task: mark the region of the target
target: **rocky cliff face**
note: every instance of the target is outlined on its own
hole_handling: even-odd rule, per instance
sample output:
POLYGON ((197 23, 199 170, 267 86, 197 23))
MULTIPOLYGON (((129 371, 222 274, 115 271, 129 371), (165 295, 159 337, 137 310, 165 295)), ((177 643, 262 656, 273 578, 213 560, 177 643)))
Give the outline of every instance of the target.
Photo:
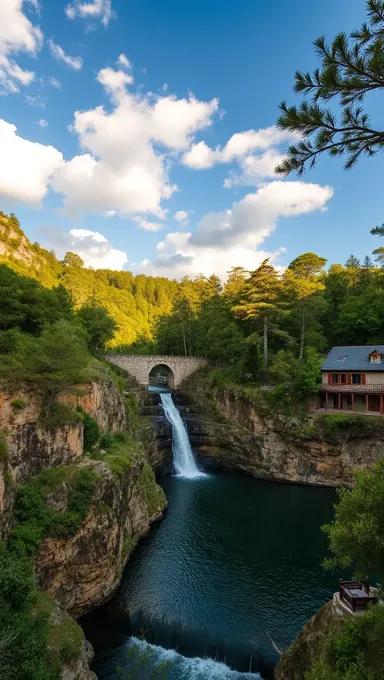
MULTIPOLYGON (((20 390, 16 393, 0 392, 0 491, 0 538, 6 538, 12 526, 12 512, 18 485, 32 480, 44 470, 56 468, 57 483, 44 498, 47 505, 58 513, 67 511, 70 497, 70 481, 66 482, 65 471, 75 472, 84 468, 92 468, 96 481, 91 503, 85 519, 74 535, 63 538, 45 538, 41 544, 36 559, 36 575, 38 584, 45 593, 54 597, 56 603, 53 615, 53 645, 60 629, 73 624, 79 629, 81 641, 75 654, 62 665, 62 680, 93 680, 94 676, 89 667, 92 650, 84 638, 80 629, 70 616, 77 617, 106 601, 118 586, 124 566, 137 542, 149 529, 151 523, 162 515, 166 502, 165 496, 156 482, 151 465, 160 466, 163 461, 161 434, 158 438, 149 421, 142 423, 141 430, 146 431, 145 446, 141 446, 132 439, 124 440, 118 451, 102 451, 93 459, 83 454, 83 424, 79 423, 48 429, 42 425, 43 406, 38 395, 27 390, 20 390)), ((109 376, 104 376, 103 380, 85 387, 82 397, 70 397, 64 400, 66 404, 79 405, 96 419, 101 429, 106 432, 118 432, 127 428, 125 400, 109 376)), ((164 428, 164 441, 168 435, 164 428)))
POLYGON ((305 624, 298 637, 286 651, 283 655, 275 671, 275 680, 305 680, 306 675, 312 668, 315 662, 319 661, 324 657, 327 641, 331 632, 336 632, 341 631, 346 617, 337 612, 332 601, 325 605, 305 624))
MULTIPOLYGON (((151 523, 160 517, 166 503, 164 494, 157 485, 152 471, 143 456, 134 455, 130 466, 125 468, 119 475, 113 473, 106 462, 85 460, 82 464, 93 468, 97 475, 97 482, 92 504, 85 520, 77 533, 69 538, 47 538, 41 544, 36 563, 36 573, 39 586, 54 597, 60 606, 76 618, 106 601, 118 586, 125 563, 137 542, 149 529, 151 523)), ((49 504, 54 508, 64 512, 67 498, 65 485, 61 485, 51 495, 49 504)))
MULTIPOLYGON (((0 462, 0 538, 5 536, 9 530, 11 513, 15 497, 16 487, 47 468, 70 465, 83 455, 83 427, 81 423, 65 425, 52 429, 44 427, 41 422, 43 405, 39 395, 27 389, 19 389, 17 392, 0 391, 0 429, 5 434, 6 454, 0 462)), ((106 374, 101 381, 83 387, 84 396, 69 396, 63 399, 64 403, 81 406, 95 418, 103 431, 114 432, 124 429, 126 421, 124 399, 110 378, 106 374)))
MULTIPOLYGON (((340 486, 352 483, 354 469, 371 467, 378 458, 384 455, 384 439, 382 435, 368 436, 361 432, 335 442, 328 441, 320 435, 314 435, 313 420, 309 419, 304 429, 300 429, 294 419, 281 416, 267 417, 258 413, 252 400, 232 389, 222 388, 209 388, 203 381, 192 380, 184 385, 188 397, 208 414, 203 416, 186 413, 186 421, 192 443, 205 464, 231 470, 238 470, 257 477, 280 481, 287 481, 318 485, 340 486)), ((181 396, 179 401, 186 401, 185 397, 181 396)))

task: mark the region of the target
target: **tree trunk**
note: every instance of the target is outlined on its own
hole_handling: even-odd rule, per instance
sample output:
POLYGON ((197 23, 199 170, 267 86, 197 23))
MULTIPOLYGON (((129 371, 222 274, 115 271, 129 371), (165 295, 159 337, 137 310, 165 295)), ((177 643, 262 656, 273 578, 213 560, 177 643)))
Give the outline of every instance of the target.
POLYGON ((182 318, 182 329, 183 337, 184 351, 186 357, 187 355, 187 350, 186 337, 185 332, 184 321, 182 318))
POLYGON ((305 313, 303 309, 302 314, 302 323, 301 327, 300 344, 299 356, 299 360, 302 361, 304 357, 304 352, 305 332, 305 313))
POLYGON ((263 355, 264 365, 267 366, 268 364, 268 320, 267 316, 264 316, 263 340, 263 355))

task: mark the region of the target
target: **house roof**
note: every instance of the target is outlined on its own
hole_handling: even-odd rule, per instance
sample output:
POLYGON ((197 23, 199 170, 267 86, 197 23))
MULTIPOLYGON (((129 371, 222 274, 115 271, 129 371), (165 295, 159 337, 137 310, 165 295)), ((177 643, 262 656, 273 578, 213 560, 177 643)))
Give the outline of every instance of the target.
POLYGON ((328 370, 333 371, 337 370, 342 371, 349 371, 353 370, 360 371, 380 371, 384 372, 384 345, 367 345, 363 346, 339 346, 333 347, 324 361, 321 368, 324 371, 328 370), (373 351, 377 351, 383 355, 382 363, 371 363, 369 359, 373 351))

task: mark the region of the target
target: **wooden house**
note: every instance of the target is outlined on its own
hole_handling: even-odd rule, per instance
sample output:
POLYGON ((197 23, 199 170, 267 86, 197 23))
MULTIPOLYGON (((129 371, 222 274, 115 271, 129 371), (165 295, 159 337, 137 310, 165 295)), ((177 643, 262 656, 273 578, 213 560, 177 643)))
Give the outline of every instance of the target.
POLYGON ((322 383, 320 389, 319 401, 316 406, 321 409, 330 410, 352 411, 381 414, 384 412, 384 345, 374 346, 334 346, 321 366, 322 376, 322 383))

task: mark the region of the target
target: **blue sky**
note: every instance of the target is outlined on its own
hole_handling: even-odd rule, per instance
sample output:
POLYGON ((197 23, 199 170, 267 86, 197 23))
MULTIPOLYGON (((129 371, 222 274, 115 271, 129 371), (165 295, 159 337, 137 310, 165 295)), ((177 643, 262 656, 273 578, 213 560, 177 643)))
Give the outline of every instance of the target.
MULTIPOLYGON (((116 267, 172 277, 217 271, 222 277, 231 266, 255 267, 267 255, 277 265, 284 266, 300 253, 310 250, 328 258, 329 263, 344 262, 351 252, 361 258, 379 244, 369 233, 370 228, 384 221, 382 190, 383 157, 362 161, 354 171, 344 172, 341 161, 324 158, 300 180, 294 175, 284 182, 273 176, 272 167, 291 141, 273 129, 280 100, 296 101, 291 89, 295 69, 309 70, 317 65, 312 43, 319 34, 332 35, 357 28, 366 16, 363 0, 325 0, 321 3, 244 0, 77 0, 3 0, 0 9, 0 153, 0 209, 16 212, 28 237, 56 250, 60 258, 66 250, 78 251, 88 265, 116 267)), ((375 100, 370 104, 375 118, 375 100)))

